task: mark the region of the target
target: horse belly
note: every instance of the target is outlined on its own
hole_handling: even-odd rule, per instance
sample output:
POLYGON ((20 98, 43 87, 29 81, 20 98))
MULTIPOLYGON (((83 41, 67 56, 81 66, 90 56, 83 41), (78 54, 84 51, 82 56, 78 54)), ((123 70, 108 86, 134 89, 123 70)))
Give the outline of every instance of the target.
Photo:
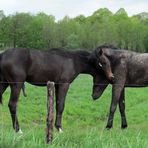
POLYGON ((132 86, 148 86, 148 73, 142 72, 144 73, 140 72, 138 73, 140 74, 130 75, 128 78, 127 84, 131 85, 132 86))
POLYGON ((147 67, 148 59, 148 55, 146 54, 138 54, 137 56, 133 56, 128 64, 128 72, 127 79, 129 84, 133 84, 138 86, 139 84, 139 86, 148 85, 148 65, 147 67))
POLYGON ((42 84, 44 85, 48 82, 46 81, 51 81, 55 82, 58 81, 59 77, 59 73, 58 75, 57 70, 53 69, 52 70, 48 69, 38 68, 34 68, 36 69, 33 69, 28 73, 26 81, 30 83, 38 84, 42 85, 42 84))

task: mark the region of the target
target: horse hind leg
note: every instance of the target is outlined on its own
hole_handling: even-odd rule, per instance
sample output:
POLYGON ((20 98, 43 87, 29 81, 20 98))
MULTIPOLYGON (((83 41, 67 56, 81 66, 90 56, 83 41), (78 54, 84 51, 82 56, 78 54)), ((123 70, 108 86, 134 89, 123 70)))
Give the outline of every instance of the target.
POLYGON ((55 86, 56 98, 56 118, 55 125, 56 129, 60 132, 62 132, 62 114, 64 110, 64 107, 66 95, 69 87, 69 84, 59 84, 55 86))
POLYGON ((2 104, 2 96, 5 91, 7 88, 9 84, 7 83, 0 83, 0 104, 2 104))
POLYGON ((22 86, 22 84, 18 83, 20 84, 13 84, 10 86, 11 90, 10 99, 8 105, 10 112, 12 120, 13 127, 16 132, 18 132, 20 130, 19 125, 18 119, 17 116, 17 112, 16 107, 17 109, 17 104, 19 97, 22 86))

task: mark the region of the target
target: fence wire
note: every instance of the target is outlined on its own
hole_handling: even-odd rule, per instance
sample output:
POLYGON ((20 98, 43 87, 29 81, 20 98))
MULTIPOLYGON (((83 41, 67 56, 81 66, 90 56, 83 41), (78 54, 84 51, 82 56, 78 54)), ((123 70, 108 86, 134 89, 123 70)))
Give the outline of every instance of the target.
MULTIPOLYGON (((148 87, 148 83, 147 85, 145 84, 130 84, 124 83, 126 84, 122 83, 108 83, 110 82, 106 83, 100 83, 86 82, 80 82, 82 86, 83 85, 87 85, 85 84, 94 85, 99 85, 97 86, 101 85, 99 86, 108 85, 124 85, 126 87, 148 87)), ((35 86, 40 86, 38 87, 42 86, 40 87, 45 86, 48 84, 45 82, 28 82, 24 81, 26 82, 16 81, 10 82, 12 81, 8 82, 0 82, 0 84, 23 84, 21 83, 29 84, 35 86)), ((58 85, 63 84, 71 84, 69 85, 73 84, 73 82, 69 83, 70 82, 54 82, 54 84, 60 84, 58 85)))

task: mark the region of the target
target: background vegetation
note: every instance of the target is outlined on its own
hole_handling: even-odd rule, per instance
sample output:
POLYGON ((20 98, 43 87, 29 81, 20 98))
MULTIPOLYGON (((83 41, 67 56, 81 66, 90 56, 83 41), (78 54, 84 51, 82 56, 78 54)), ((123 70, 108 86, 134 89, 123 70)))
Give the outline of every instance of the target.
POLYGON ((114 125, 113 129, 109 130, 105 130, 109 108, 111 100, 111 86, 108 87, 100 99, 94 102, 91 97, 92 82, 92 78, 87 75, 80 75, 74 82, 71 86, 67 97, 65 109, 63 116, 63 128, 64 132, 60 134, 54 128, 54 136, 53 143, 47 146, 45 141, 46 101, 46 87, 37 87, 30 85, 26 84, 27 88, 26 87, 28 96, 26 98, 21 95, 18 105, 18 116, 23 134, 16 134, 12 128, 11 117, 7 106, 10 93, 9 88, 3 97, 3 104, 0 108, 0 148, 42 148, 46 147, 59 148, 147 148, 148 146, 148 93, 147 95, 148 88, 126 88, 126 111, 127 119, 129 127, 124 130, 120 129, 120 123, 121 125, 119 110, 116 111, 115 116, 114 125))
POLYGON ((0 10, 0 44, 1 48, 16 47, 21 47, 36 48, 45 49, 55 47, 62 47, 70 49, 75 48, 84 48, 88 50, 92 49, 101 44, 108 43, 113 44, 121 48, 125 48, 129 50, 133 50, 141 52, 148 52, 148 13, 142 13, 128 18, 126 11, 122 8, 114 14, 106 8, 103 8, 96 11, 90 16, 86 17, 82 15, 80 15, 74 18, 70 18, 66 15, 62 20, 56 21, 54 16, 45 14, 46 13, 40 13, 35 15, 28 13, 18 13, 7 16, 5 16, 4 12, 0 10))

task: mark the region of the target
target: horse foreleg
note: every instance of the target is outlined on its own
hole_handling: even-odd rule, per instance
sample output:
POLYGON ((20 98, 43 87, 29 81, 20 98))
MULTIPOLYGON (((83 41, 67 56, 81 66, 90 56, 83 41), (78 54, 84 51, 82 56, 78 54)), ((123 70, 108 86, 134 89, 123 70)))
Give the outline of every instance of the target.
POLYGON ((123 86, 121 85, 115 85, 117 84, 113 85, 112 90, 112 99, 111 103, 109 116, 108 121, 106 128, 108 128, 108 129, 112 128, 113 123, 114 113, 117 107, 117 105, 119 101, 119 99, 121 95, 122 89, 123 91, 123 86))
POLYGON ((65 84, 67 83, 63 84, 60 84, 56 85, 55 90, 56 94, 55 92, 56 96, 56 115, 55 126, 60 133, 62 130, 62 122, 61 124, 62 120, 62 114, 64 110, 65 100, 66 96, 69 86, 69 84, 65 84))
POLYGON ((121 122, 122 120, 121 128, 123 128, 123 129, 127 127, 127 124, 125 112, 125 95, 124 94, 125 92, 123 88, 119 101, 119 108, 121 116, 121 122))
POLYGON ((19 130, 19 124, 17 116, 17 112, 16 107, 17 109, 17 104, 20 93, 22 86, 21 84, 13 84, 9 87, 11 87, 11 92, 10 99, 8 105, 10 112, 12 120, 13 127, 17 133, 19 130))

